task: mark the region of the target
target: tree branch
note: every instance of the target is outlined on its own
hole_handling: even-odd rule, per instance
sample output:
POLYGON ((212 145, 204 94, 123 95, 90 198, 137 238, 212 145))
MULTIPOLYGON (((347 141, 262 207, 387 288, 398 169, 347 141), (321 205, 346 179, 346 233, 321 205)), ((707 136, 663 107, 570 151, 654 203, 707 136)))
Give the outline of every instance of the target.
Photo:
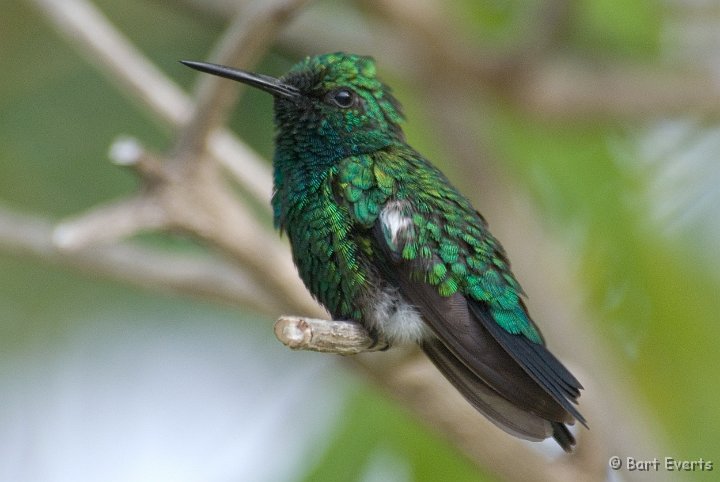
MULTIPOLYGON (((214 246, 245 269, 258 285, 277 295, 276 309, 297 309, 319 316, 323 313, 299 281, 287 249, 269 229, 258 221, 248 205, 239 202, 234 194, 223 181, 213 164, 206 163, 204 169, 177 169, 177 165, 166 160, 158 162, 153 168, 136 169, 143 183, 143 191, 134 197, 93 208, 78 216, 59 225, 53 238, 57 245, 67 250, 77 250, 96 243, 113 241, 149 228, 164 228, 170 230, 180 230, 214 246), (151 172, 149 179, 141 177, 151 172)), ((143 163, 129 163, 131 167, 140 167, 143 163)))
POLYGON ((291 316, 282 316, 276 322, 274 326, 275 335, 283 344, 294 350, 305 350, 344 355, 354 355, 359 353, 386 350, 389 346, 385 341, 373 339, 364 327, 357 322, 328 320, 291 316))
POLYGON ((278 300, 270 296, 239 268, 206 255, 170 254, 164 251, 142 246, 135 243, 116 243, 110 246, 97 246, 80 250, 64 250, 57 247, 54 238, 56 230, 52 221, 44 218, 19 214, 0 206, 0 251, 14 255, 27 257, 52 264, 78 270, 94 276, 100 276, 129 283, 150 290, 210 300, 230 305, 246 307, 267 314, 276 314, 278 300))

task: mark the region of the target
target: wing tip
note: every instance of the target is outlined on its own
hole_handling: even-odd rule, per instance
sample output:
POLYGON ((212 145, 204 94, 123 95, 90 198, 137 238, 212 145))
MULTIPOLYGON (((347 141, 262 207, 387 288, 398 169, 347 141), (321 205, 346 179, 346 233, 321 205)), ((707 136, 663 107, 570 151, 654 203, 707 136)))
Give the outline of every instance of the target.
POLYGON ((543 343, 536 343, 522 334, 514 334, 507 331, 495 322, 493 315, 489 308, 477 302, 470 302, 469 306, 476 316, 501 346, 523 369, 536 383, 546 391, 572 419, 555 422, 559 424, 573 422, 572 418, 581 423, 584 427, 588 428, 586 420, 576 407, 582 386, 576 378, 546 347, 543 343))

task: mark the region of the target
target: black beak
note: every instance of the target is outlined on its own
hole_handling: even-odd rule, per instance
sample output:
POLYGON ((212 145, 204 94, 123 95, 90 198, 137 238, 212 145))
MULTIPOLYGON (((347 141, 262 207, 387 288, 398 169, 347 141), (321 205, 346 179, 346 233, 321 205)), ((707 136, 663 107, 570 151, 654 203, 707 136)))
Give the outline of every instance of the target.
POLYGON ((284 83, 279 79, 261 74, 253 73, 216 64, 201 62, 181 60, 180 63, 199 71, 223 77, 250 85, 265 91, 273 95, 291 99, 297 99, 301 95, 299 91, 296 87, 284 83))

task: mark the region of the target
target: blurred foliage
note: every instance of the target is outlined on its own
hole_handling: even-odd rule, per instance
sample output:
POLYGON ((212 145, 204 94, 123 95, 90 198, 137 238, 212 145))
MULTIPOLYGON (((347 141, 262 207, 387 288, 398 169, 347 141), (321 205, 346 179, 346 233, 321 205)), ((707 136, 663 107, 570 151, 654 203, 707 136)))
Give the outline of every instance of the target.
POLYGON ((620 57, 641 59, 651 57, 658 53, 663 19, 663 7, 653 0, 635 0, 628 2, 613 0, 584 0, 573 4, 575 18, 571 41, 578 47, 594 57, 620 57))
MULTIPOLYGON (((718 257, 718 253, 697 253, 691 245, 662 237, 660 228, 648 221, 648 201, 642 194, 652 172, 629 169, 625 163, 636 155, 632 129, 609 120, 581 122, 549 122, 499 102, 490 109, 486 103, 478 126, 468 125, 468 133, 487 128, 483 141, 491 140, 490 150, 505 162, 500 168, 533 196, 547 221, 580 254, 578 278, 599 324, 598 333, 616 347, 616 356, 672 444, 673 457, 720 459, 720 390, 715 369, 720 360, 715 344, 719 340, 720 276, 705 262, 707 256, 718 257)), ((9 2, 0 17, 0 113, 0 202, 22 211, 59 219, 135 190, 134 177, 105 161, 108 145, 119 133, 136 136, 149 147, 160 150, 171 142, 171 132, 119 93, 113 84, 72 50, 25 2, 9 2)), ((357 390, 320 463, 298 479, 313 480, 358 480, 370 456, 379 447, 407 460, 412 480, 477 480, 478 474, 457 453, 390 402, 367 389, 357 390)), ((32 262, 0 257, 1 345, 6 355, 39 336, 51 343, 55 332, 51 312, 85 304, 98 306, 128 296, 128 289, 109 282, 98 282, 32 262)), ((579 57, 644 62, 657 61, 665 11, 650 0, 572 2, 572 23, 562 47, 579 57)), ((97 2, 112 20, 159 66, 189 90, 196 75, 176 63, 178 58, 203 58, 225 26, 163 2, 135 0, 120 3, 104 0, 97 2)), ((540 2, 464 1, 451 3, 452 12, 470 41, 495 45, 514 45, 540 2)), ((265 156, 272 154, 271 100, 259 92, 247 92, 232 119, 233 128, 265 156)), ((409 140, 452 175, 453 168, 432 140, 432 114, 423 111, 423 100, 410 84, 391 78, 411 120, 407 128, 409 140)), ((276 51, 258 69, 272 74, 284 71, 295 59, 276 51)), ((152 241, 176 247, 178 241, 160 235, 152 241)), ((246 315, 238 312, 238 323, 249 322, 246 315)))
POLYGON ((571 21, 569 25, 560 25, 559 35, 564 33, 563 48, 584 55, 588 54, 594 57, 645 57, 658 52, 664 10, 651 0, 635 0, 628 2, 613 0, 586 0, 571 2, 560 0, 511 0, 507 1, 493 0, 465 1, 447 3, 449 15, 467 38, 483 48, 490 46, 513 46, 524 40, 523 34, 534 30, 537 26, 539 17, 568 9, 571 21))

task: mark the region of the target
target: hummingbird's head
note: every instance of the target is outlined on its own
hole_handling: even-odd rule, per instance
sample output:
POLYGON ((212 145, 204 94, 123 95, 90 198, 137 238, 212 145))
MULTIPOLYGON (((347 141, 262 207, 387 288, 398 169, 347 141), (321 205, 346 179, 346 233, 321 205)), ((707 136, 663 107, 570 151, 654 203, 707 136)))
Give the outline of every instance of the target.
POLYGON ((292 67, 288 73, 279 79, 212 64, 182 61, 187 65, 198 70, 236 80, 259 88, 273 94, 275 101, 275 120, 278 131, 278 148, 298 149, 310 154, 336 160, 349 155, 371 152, 404 140, 400 126, 403 116, 400 105, 392 95, 390 88, 377 79, 375 61, 370 57, 341 53, 331 53, 307 58, 292 67))

